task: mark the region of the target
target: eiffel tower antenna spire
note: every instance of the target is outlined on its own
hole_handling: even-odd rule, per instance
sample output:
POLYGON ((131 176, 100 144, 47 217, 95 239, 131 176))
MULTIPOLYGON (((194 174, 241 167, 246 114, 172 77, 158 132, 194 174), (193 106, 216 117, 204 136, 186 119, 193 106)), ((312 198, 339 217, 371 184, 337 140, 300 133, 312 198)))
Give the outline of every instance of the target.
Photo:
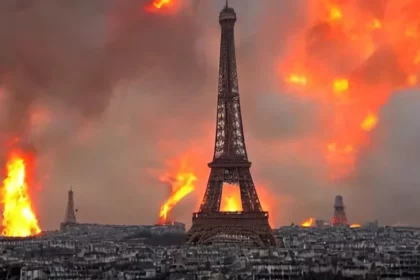
POLYGON ((225 7, 228 8, 229 7, 228 2, 228 0, 226 0, 226 4, 225 7))

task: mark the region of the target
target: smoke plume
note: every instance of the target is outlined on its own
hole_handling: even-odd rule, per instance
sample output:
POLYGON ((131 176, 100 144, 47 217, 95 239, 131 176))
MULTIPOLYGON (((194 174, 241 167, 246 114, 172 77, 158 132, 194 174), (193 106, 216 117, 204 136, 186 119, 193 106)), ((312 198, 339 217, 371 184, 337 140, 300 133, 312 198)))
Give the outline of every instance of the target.
MULTIPOLYGON (((197 190, 182 201, 171 217, 187 223, 202 199, 209 171, 206 165, 212 158, 215 125, 220 34, 218 14, 225 1, 172 0, 179 5, 171 12, 148 12, 144 8, 153 1, 137 0, 11 1, 0 2, 0 139, 21 138, 37 148, 38 179, 42 186, 34 198, 41 226, 45 229, 56 228, 63 218, 68 187, 72 186, 79 220, 83 222, 138 224, 156 222, 160 205, 167 197, 167 188, 150 169, 165 171, 167 161, 187 155, 189 164, 197 178, 197 190)), ((414 200, 418 179, 415 171, 420 163, 415 157, 417 101, 413 82, 420 69, 412 61, 420 47, 414 39, 419 29, 419 6, 416 1, 321 1, 303 0, 277 1, 231 0, 237 14, 236 37, 239 83, 246 141, 254 178, 263 204, 271 212, 273 226, 298 222, 312 216, 331 219, 334 195, 343 194, 350 223, 376 218, 385 223, 416 223, 418 210, 414 200), (340 95, 330 88, 335 79, 348 79, 348 91, 340 95), (291 85, 286 81, 292 74, 308 76, 306 86, 291 85), (363 132, 360 125, 369 113, 377 117, 377 125, 363 132), (388 29, 384 32, 366 33, 375 19, 388 29), (341 9, 342 18, 329 19, 329 8, 341 9), (387 26, 407 27, 407 37, 387 26), (390 196, 399 211, 390 212, 390 196)))

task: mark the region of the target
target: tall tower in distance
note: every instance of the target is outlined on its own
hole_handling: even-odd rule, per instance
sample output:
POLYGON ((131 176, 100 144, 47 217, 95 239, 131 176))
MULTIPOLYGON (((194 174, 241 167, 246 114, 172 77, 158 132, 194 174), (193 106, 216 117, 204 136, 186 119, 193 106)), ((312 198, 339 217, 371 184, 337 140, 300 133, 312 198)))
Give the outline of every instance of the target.
POLYGON ((61 230, 65 230, 68 225, 72 225, 77 224, 77 223, 74 206, 74 201, 72 188, 70 188, 70 190, 68 192, 68 198, 66 210, 64 220, 61 224, 60 226, 61 230))
POLYGON ((348 225, 347 216, 346 218, 345 208, 343 200, 343 198, 341 195, 337 195, 335 198, 334 209, 334 215, 332 221, 332 225, 335 226, 348 225))
POLYGON ((226 0, 226 5, 220 13, 219 20, 221 28, 221 41, 219 66, 217 112, 216 131, 213 160, 208 165, 211 169, 205 194, 198 212, 193 214, 193 224, 187 235, 187 244, 194 245, 209 245, 223 240, 229 242, 250 243, 257 246, 276 246, 276 241, 268 220, 268 212, 263 211, 256 190, 250 171, 251 163, 248 159, 245 142, 243 129, 238 82, 234 38, 234 27, 236 20, 236 14, 233 8, 229 7, 226 0), (240 191, 242 211, 236 212, 228 212, 220 211, 223 187, 225 183, 238 187, 240 191))

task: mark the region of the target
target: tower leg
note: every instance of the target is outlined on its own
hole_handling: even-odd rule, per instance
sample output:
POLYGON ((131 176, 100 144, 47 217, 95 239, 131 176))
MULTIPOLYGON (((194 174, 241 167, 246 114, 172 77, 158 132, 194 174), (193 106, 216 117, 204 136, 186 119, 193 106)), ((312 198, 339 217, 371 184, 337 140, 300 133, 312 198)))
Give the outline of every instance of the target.
POLYGON ((200 208, 200 212, 216 212, 220 211, 220 205, 222 194, 223 182, 224 174, 224 170, 219 168, 220 169, 212 169, 210 175, 207 186, 205 195, 202 204, 200 208))

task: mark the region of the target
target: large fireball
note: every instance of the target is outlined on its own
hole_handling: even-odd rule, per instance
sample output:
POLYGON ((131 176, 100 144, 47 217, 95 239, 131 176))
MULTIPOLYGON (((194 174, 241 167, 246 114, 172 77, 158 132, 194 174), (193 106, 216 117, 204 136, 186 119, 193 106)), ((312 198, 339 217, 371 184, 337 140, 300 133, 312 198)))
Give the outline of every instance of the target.
POLYGON ((307 0, 306 25, 288 36, 285 55, 280 58, 277 65, 280 76, 280 86, 293 93, 317 100, 322 108, 321 116, 323 131, 319 131, 318 136, 324 145, 318 148, 323 150, 333 178, 345 176, 353 170, 355 161, 361 149, 369 143, 369 135, 380 121, 379 110, 388 100, 391 94, 399 89, 417 86, 420 70, 420 4, 418 0, 375 1, 371 0, 307 0))

